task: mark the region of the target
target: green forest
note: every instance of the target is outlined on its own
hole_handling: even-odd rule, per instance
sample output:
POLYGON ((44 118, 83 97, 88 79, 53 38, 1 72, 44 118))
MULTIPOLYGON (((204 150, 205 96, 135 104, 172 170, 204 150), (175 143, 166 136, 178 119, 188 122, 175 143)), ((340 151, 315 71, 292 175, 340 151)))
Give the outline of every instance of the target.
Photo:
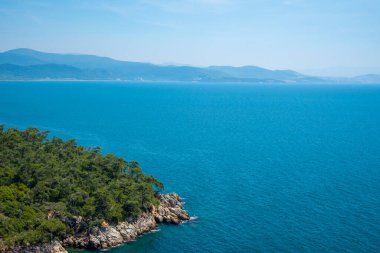
POLYGON ((153 205, 158 205, 157 192, 163 189, 163 185, 153 177, 144 175, 137 162, 128 162, 111 154, 102 155, 99 147, 88 148, 78 145, 75 140, 64 140, 55 137, 49 138, 48 131, 40 131, 35 128, 20 130, 0 125, 0 249, 6 247, 12 247, 16 245, 39 244, 55 238, 62 238, 73 232, 71 228, 61 221, 64 217, 82 216, 91 225, 97 225, 104 221, 114 223, 137 218, 142 212, 146 211, 153 205))

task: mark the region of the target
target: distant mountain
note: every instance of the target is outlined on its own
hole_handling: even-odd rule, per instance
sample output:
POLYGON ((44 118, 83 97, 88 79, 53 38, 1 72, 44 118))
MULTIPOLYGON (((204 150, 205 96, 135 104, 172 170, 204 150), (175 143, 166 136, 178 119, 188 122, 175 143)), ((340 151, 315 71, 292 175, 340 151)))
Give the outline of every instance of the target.
POLYGON ((124 61, 120 61, 105 57, 90 55, 64 54, 46 53, 24 48, 20 48, 0 53, 0 80, 27 80, 56 79, 89 80, 114 80, 149 81, 193 81, 216 82, 241 82, 264 83, 345 83, 353 82, 368 83, 380 83, 380 77, 375 75, 362 76, 349 79, 324 78, 309 76, 290 70, 271 70, 254 66, 230 67, 232 66, 212 66, 204 68, 199 67, 183 66, 157 65, 146 63, 124 61))
POLYGON ((353 78, 350 79, 353 81, 363 83, 375 83, 380 84, 380 75, 373 74, 369 74, 367 75, 363 75, 357 76, 353 78))
POLYGON ((230 67, 232 66, 211 66, 207 69, 210 69, 216 71, 225 73, 235 78, 257 78, 266 79, 289 80, 295 80, 299 78, 303 78, 303 75, 294 71, 288 70, 270 70, 254 66, 230 67))
MULTIPOLYGON (((214 71, 201 68, 181 66, 162 66, 146 63, 119 61, 109 58, 90 55, 57 54, 49 53, 45 53, 29 49, 15 49, 0 54, 0 65, 5 64, 11 64, 14 66, 1 66, 0 70, 6 70, 7 77, 13 77, 10 79, 25 78, 40 79, 49 78, 53 79, 68 78, 68 71, 63 69, 62 66, 77 68, 70 77, 71 79, 110 80, 144 80, 163 81, 167 80, 174 81, 187 81, 209 79, 216 79, 226 77, 225 74, 214 71), (44 71, 37 70, 33 74, 31 68, 15 68, 15 66, 33 67, 44 66, 44 71), (50 65, 51 69, 55 66, 61 66, 54 71, 52 69, 48 70, 46 65, 50 65)), ((3 72, 0 72, 0 77, 5 76, 3 72)))
POLYGON ((25 66, 10 64, 0 64, 0 80, 8 80, 31 79, 40 79, 47 76, 47 72, 49 78, 53 79, 72 78, 75 76, 82 76, 82 71, 74 67, 66 65, 50 64, 41 64, 35 65, 25 66))
POLYGON ((16 49, 7 51, 0 54, 0 64, 8 63, 18 65, 50 64, 58 64, 69 65, 80 68, 98 69, 118 67, 118 66, 122 65, 122 62, 116 61, 110 58, 105 57, 101 57, 90 55, 59 54, 51 53, 46 53, 24 48, 19 48, 21 49, 16 49))

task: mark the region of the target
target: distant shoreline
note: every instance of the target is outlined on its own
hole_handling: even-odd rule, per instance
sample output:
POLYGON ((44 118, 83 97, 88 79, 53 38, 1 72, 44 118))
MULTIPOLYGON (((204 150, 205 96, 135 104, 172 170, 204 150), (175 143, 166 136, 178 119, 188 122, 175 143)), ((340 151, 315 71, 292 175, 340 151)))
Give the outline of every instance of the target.
POLYGON ((354 86, 376 86, 380 85, 380 82, 371 83, 349 82, 312 82, 259 82, 237 81, 178 81, 170 80, 166 81, 146 80, 98 80, 94 79, 82 80, 74 79, 76 80, 62 79, 52 79, 48 80, 44 79, 38 80, 0 80, 0 83, 7 83, 11 82, 16 83, 31 83, 35 82, 46 83, 63 83, 67 82, 80 83, 89 83, 93 82, 106 83, 119 83, 152 84, 150 83, 159 84, 191 84, 198 85, 205 84, 216 85, 221 84, 232 85, 232 84, 248 86, 249 85, 280 85, 284 86, 305 85, 314 86, 318 85, 323 86, 347 86, 345 85, 354 86))
POLYGON ((307 75, 290 69, 269 69, 252 65, 238 66, 219 66, 215 65, 203 67, 176 65, 160 65, 141 62, 121 61, 110 58, 93 55, 69 54, 47 53, 25 48, 19 48, 0 53, 0 78, 5 81, 14 80, 18 80, 23 81, 27 80, 50 81, 99 81, 160 82, 199 82, 206 83, 210 82, 253 83, 263 84, 270 83, 283 83, 287 84, 300 83, 305 84, 334 83, 380 83, 380 75, 371 73, 350 77, 345 76, 339 77, 307 75))

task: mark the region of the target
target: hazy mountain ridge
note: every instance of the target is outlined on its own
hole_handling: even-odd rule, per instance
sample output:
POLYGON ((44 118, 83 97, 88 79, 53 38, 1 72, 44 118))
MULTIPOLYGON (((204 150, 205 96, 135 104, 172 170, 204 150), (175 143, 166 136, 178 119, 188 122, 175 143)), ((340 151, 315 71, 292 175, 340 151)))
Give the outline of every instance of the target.
POLYGON ((210 66, 209 69, 219 71, 227 74, 231 76, 231 77, 240 78, 256 78, 259 76, 262 78, 267 78, 272 79, 270 78, 283 79, 295 79, 304 77, 305 76, 301 74, 294 71, 288 70, 269 70, 267 69, 254 66, 230 67, 232 66, 210 66))
POLYGON ((244 66, 240 67, 224 66, 211 66, 206 68, 187 66, 178 66, 170 65, 168 66, 145 63, 115 60, 107 57, 102 57, 91 55, 63 54, 46 53, 24 48, 6 51, 0 54, 0 80, 36 80, 47 79, 94 80, 166 81, 203 81, 269 83, 277 82, 284 83, 380 83, 380 75, 368 75, 351 78, 328 78, 308 76, 291 70, 271 70, 254 66, 244 66))

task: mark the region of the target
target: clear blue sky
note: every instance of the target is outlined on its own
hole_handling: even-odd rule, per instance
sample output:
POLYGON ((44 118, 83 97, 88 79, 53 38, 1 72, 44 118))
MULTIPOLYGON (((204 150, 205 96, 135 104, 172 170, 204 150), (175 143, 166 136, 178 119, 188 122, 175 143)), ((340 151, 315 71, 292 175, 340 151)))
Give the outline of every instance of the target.
POLYGON ((51 52, 96 54, 112 57, 117 59, 158 63, 178 63, 203 66, 208 65, 255 65, 275 69, 284 69, 330 71, 365 71, 380 72, 380 0, 165 0, 61 0, 57 1, 39 0, 0 0, 0 51, 22 47, 51 52))

